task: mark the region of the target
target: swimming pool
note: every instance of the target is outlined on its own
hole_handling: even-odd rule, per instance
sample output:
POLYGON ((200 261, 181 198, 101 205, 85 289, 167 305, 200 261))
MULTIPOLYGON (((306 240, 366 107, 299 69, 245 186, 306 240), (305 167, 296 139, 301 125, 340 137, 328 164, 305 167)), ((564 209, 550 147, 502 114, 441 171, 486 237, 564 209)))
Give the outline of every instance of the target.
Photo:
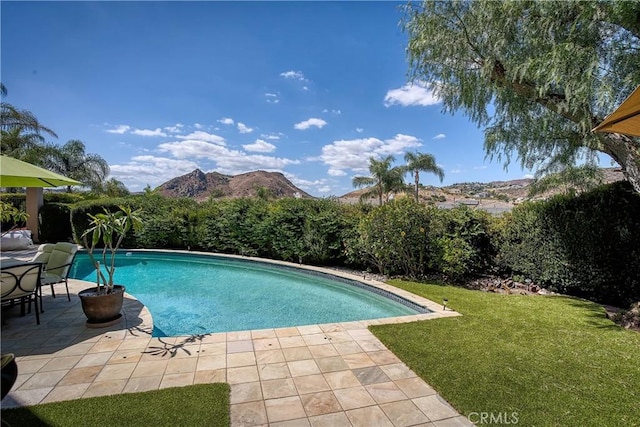
MULTIPOLYGON (((165 252, 133 251, 119 254, 116 261, 115 282, 126 286, 127 291, 147 307, 154 320, 154 336, 171 336, 308 325, 410 315, 429 311, 419 306, 366 284, 326 274, 262 262, 227 257, 165 252)), ((96 276, 87 254, 78 253, 69 277, 93 282, 96 276)))

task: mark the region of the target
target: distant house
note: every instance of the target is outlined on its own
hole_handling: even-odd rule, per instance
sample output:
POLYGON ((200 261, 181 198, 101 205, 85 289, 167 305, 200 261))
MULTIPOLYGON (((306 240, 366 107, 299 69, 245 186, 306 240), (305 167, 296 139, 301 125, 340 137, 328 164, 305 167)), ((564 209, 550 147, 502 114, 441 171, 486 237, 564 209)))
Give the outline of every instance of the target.
POLYGON ((476 207, 481 203, 477 200, 473 199, 462 199, 457 202, 457 204, 472 207, 476 207))

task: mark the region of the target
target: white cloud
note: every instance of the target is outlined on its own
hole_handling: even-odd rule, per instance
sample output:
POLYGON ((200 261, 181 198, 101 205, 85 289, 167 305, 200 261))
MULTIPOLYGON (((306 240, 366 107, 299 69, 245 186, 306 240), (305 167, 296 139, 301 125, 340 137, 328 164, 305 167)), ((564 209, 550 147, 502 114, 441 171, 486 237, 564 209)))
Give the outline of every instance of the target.
POLYGON ((325 109, 321 112, 326 113, 330 113, 334 114, 339 115, 341 114, 341 110, 337 109, 327 110, 329 109, 325 109))
POLYGON ((296 79, 302 81, 307 81, 307 80, 304 75, 301 71, 295 71, 292 70, 280 73, 280 77, 281 76, 288 79, 296 79))
POLYGON ((487 168, 487 166, 486 165, 483 165, 479 166, 474 166, 473 169, 476 170, 482 170, 487 168))
POLYGON ((330 168, 327 173, 331 176, 345 176, 348 174, 342 170, 330 168))
POLYGON ((272 104, 277 104, 281 101, 278 99, 278 95, 274 93, 265 93, 266 101, 267 103, 272 104))
POLYGON ((109 133, 119 134, 123 134, 130 130, 131 128, 130 126, 126 125, 119 125, 114 129, 109 129, 105 131, 109 133))
POLYGON ((309 90, 308 86, 304 85, 306 86, 302 86, 302 90, 304 91, 308 91, 309 90))
POLYGON ((454 169, 449 171, 451 172, 449 173, 456 174, 462 173, 462 170, 458 169, 454 169))
POLYGON ((232 125, 234 124, 234 120, 231 118, 224 117, 224 118, 217 120, 217 122, 228 125, 232 125))
POLYGON ((435 135, 432 139, 436 140, 443 139, 447 136, 446 135, 442 133, 438 133, 440 134, 435 135))
POLYGON ((194 127, 197 129, 202 129, 203 127, 203 125, 199 123, 194 123, 194 127))
POLYGON ((317 118, 310 118, 310 119, 297 123, 294 126, 295 129, 301 130, 305 130, 313 126, 320 128, 321 128, 327 124, 327 122, 321 119, 317 118))
POLYGON ((322 187, 318 187, 317 190, 318 192, 326 194, 327 193, 331 192, 331 187, 329 186, 320 186, 322 187))
POLYGON ((194 161, 179 159, 173 159, 148 155, 133 157, 128 163, 110 165, 110 176, 119 180, 125 183, 129 189, 141 189, 148 185, 155 187, 177 176, 184 175, 198 168, 198 165, 194 161))
POLYGON ((173 126, 169 126, 162 128, 168 132, 173 133, 179 133, 184 126, 184 125, 180 123, 177 123, 173 126))
POLYGON ((300 164, 299 160, 261 155, 249 155, 242 151, 236 150, 232 150, 226 147, 199 140, 186 140, 160 144, 157 149, 161 152, 167 152, 179 159, 185 159, 190 158, 210 160, 216 164, 216 170, 221 173, 233 175, 250 171, 261 170, 279 171, 288 165, 295 164, 300 164))
POLYGON ((242 134, 249 133, 253 132, 254 128, 250 128, 243 123, 242 122, 238 122, 237 124, 237 128, 240 133, 242 134))
POLYGON ((196 140, 210 142, 215 144, 225 146, 225 139, 217 135, 208 133, 203 131, 195 131, 187 135, 180 135, 175 137, 186 140, 196 140))
POLYGON ((282 133, 274 134, 276 133, 273 133, 269 134, 261 134, 261 137, 270 140, 279 140, 281 135, 283 135, 282 133))
POLYGON ((533 179, 536 177, 532 174, 526 174, 522 177, 525 179, 533 179))
POLYGON ((257 152, 272 152, 276 150, 276 146, 261 139, 257 139, 253 144, 247 144, 242 146, 246 151, 257 152))
POLYGON ((179 159, 196 158, 196 159, 205 158, 210 158, 216 153, 224 152, 227 148, 222 145, 201 140, 193 139, 185 139, 187 140, 169 142, 158 145, 158 151, 163 153, 167 152, 179 159))
POLYGON ((312 191, 315 189, 319 191, 319 188, 327 188, 328 182, 326 179, 320 179, 312 181, 300 178, 295 175, 288 172, 283 172, 283 175, 293 183, 293 184, 301 189, 308 191, 312 191))
POLYGON ((156 130, 144 129, 136 129, 131 132, 133 134, 141 136, 152 136, 150 137, 156 136, 165 137, 168 135, 159 128, 154 129, 156 130))
POLYGON ((434 93, 431 85, 419 81, 414 84, 408 83, 400 88, 389 90, 384 99, 384 105, 387 107, 398 104, 404 106, 426 106, 438 104, 440 100, 434 93))
POLYGON ((287 166, 293 164, 300 164, 299 160, 261 155, 250 155, 237 151, 229 151, 226 156, 215 159, 219 170, 223 173, 235 175, 241 173, 258 170, 275 171, 280 171, 287 166))
POLYGON ((373 137, 348 140, 339 140, 327 145, 322 148, 322 153, 319 158, 313 160, 320 160, 329 167, 329 174, 333 176, 338 176, 346 169, 350 169, 356 171, 367 171, 370 157, 381 157, 389 155, 398 156, 410 149, 418 147, 422 145, 419 138, 409 135, 397 134, 393 138, 382 140, 373 137))
POLYGON ((355 128, 356 132, 361 133, 365 130, 362 128, 356 128, 356 130, 355 128))

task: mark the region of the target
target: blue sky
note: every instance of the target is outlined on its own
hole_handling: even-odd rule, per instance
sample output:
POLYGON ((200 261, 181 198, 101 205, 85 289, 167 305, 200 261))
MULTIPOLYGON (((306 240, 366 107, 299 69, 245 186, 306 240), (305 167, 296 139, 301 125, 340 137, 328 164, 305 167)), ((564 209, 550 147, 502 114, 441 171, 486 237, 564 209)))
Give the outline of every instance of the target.
POLYGON ((407 83, 406 36, 400 29, 400 2, 1 2, 1 79, 8 90, 7 102, 33 112, 41 122, 58 133, 57 145, 77 138, 86 144, 87 152, 99 154, 111 165, 111 176, 124 182, 131 191, 140 191, 148 184, 153 187, 197 168, 231 175, 256 170, 280 171, 296 185, 315 196, 341 195, 353 190, 351 177, 367 174, 368 158, 393 154, 400 165, 407 150, 433 154, 446 173, 442 184, 433 176, 424 175, 421 180, 426 185, 445 185, 461 182, 513 179, 532 174, 513 163, 506 173, 501 163, 484 158, 483 133, 462 114, 448 115, 427 87, 407 83))

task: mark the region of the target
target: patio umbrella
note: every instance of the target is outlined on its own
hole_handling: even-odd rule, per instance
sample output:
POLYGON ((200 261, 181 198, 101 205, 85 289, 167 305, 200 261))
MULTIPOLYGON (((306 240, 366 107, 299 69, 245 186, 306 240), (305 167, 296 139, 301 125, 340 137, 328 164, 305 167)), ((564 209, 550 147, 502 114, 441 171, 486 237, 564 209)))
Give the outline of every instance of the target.
POLYGON ((55 187, 73 185, 82 185, 77 181, 25 162, 6 156, 0 156, 0 187, 55 187))
POLYGON ((39 209, 43 204, 42 187, 54 187, 74 185, 81 185, 82 183, 28 163, 9 157, 2 155, 0 158, 0 187, 26 187, 26 209, 28 216, 27 223, 27 227, 32 233, 33 240, 38 242, 38 215, 39 209))
POLYGON ((605 118, 606 119, 591 131, 595 132, 608 132, 624 134, 631 136, 640 137, 640 85, 615 111, 605 118))

